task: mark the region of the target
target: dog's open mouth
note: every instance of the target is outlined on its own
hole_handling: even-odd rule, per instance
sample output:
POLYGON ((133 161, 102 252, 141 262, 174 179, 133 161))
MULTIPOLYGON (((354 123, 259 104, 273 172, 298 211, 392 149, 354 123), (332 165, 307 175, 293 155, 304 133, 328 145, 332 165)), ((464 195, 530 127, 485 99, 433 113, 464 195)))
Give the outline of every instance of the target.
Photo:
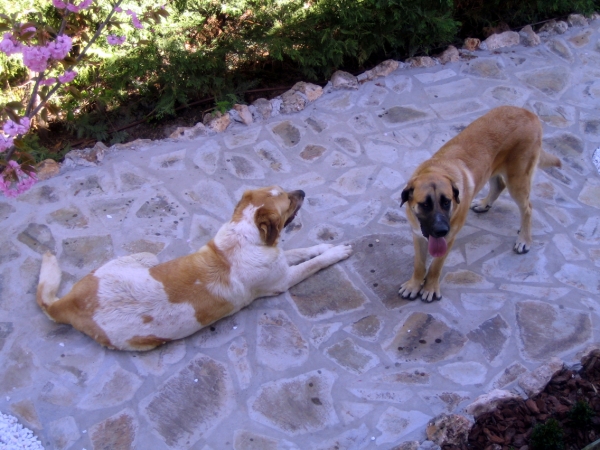
POLYGON ((428 248, 429 254, 433 257, 441 257, 445 255, 447 251, 447 244, 445 238, 443 237, 436 238, 430 235, 428 238, 428 248))
POLYGON ((285 221, 284 228, 286 227, 293 221, 297 214, 300 208, 297 208, 291 216, 285 221))

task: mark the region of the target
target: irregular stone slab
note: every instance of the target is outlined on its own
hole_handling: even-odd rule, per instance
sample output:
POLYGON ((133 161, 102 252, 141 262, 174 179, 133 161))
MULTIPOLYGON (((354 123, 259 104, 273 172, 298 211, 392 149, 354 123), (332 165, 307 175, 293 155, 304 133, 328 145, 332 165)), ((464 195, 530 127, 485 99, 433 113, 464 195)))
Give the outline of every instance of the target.
POLYGON ((442 283, 454 288, 463 288, 465 287, 481 289, 489 289, 494 287, 494 284, 489 282, 482 276, 474 272, 466 270, 459 270, 459 271, 447 273, 443 279, 442 283))
POLYGON ((383 167, 377 176, 373 184, 373 187, 377 188, 396 189, 405 183, 405 180, 401 173, 392 169, 388 167, 383 167))
POLYGON ((598 116, 586 114, 582 114, 580 125, 581 130, 589 141, 598 142, 600 141, 600 119, 598 116))
POLYGON ((367 235, 353 242, 354 252, 350 263, 363 282, 382 302, 388 309, 397 308, 409 303, 398 295, 398 289, 403 280, 409 279, 412 273, 412 257, 400 251, 402 247, 411 243, 410 236, 385 234, 367 235))
POLYGON ((227 351, 228 356, 234 367, 237 377, 240 389, 246 389, 250 384, 252 376, 252 368, 249 360, 247 356, 248 354, 248 345, 246 340, 242 337, 232 342, 227 351))
POLYGON ((281 103, 280 112, 282 114, 290 114, 298 112, 304 110, 308 102, 306 97, 300 93, 296 92, 292 89, 285 92, 281 95, 282 105, 281 103))
POLYGON ((323 109, 328 110, 332 112, 343 112, 347 111, 353 107, 354 105, 353 95, 347 91, 343 93, 338 93, 333 95, 329 95, 328 99, 320 101, 316 104, 319 109, 323 109))
POLYGON ((538 69, 531 71, 518 73, 517 76, 522 82, 535 89, 552 98, 556 98, 560 96, 568 86, 570 81, 570 72, 566 67, 560 66, 556 66, 554 67, 538 69))
POLYGON ((552 240, 561 253, 567 261, 572 261, 583 260, 587 258, 584 252, 575 247, 569 237, 565 234, 560 233, 554 236, 552 240))
POLYGON ((462 385, 469 385, 480 384, 484 382, 488 370, 482 364, 470 361, 472 362, 458 362, 449 364, 442 366, 438 369, 441 375, 455 383, 462 385))
POLYGON ((205 115, 203 121, 204 125, 210 130, 216 133, 220 133, 224 132, 226 128, 230 125, 231 121, 230 115, 227 113, 222 114, 220 111, 216 111, 205 115))
MULTIPOLYGON (((520 225, 520 213, 518 207, 514 201, 501 199, 495 202, 493 207, 486 214, 469 214, 469 223, 474 226, 478 227, 496 234, 507 236, 515 236, 520 225)), ((541 213, 534 208, 532 216, 532 232, 533 236, 543 235, 554 231, 541 213)), ((509 247, 512 247, 512 242, 509 247)))
POLYGON ((39 430, 43 428, 41 423, 36 409, 34 404, 31 400, 27 399, 11 404, 11 412, 17 416, 19 420, 24 422, 27 427, 39 430))
POLYGON ((594 216, 588 218, 585 224, 580 226, 575 233, 575 238, 589 245, 595 245, 600 243, 600 216, 594 216))
POLYGON ((113 170, 115 171, 115 178, 118 190, 121 192, 127 192, 140 189, 141 188, 148 185, 153 185, 159 183, 157 179, 147 174, 135 166, 125 161, 121 164, 113 166, 113 170))
POLYGON ((364 72, 365 80, 371 80, 380 77, 386 77, 399 68, 400 64, 398 61, 389 59, 382 62, 373 68, 364 72))
POLYGON ((310 126, 313 131, 317 133, 321 133, 323 131, 328 128, 329 124, 326 118, 321 119, 318 115, 313 115, 311 116, 305 120, 305 123, 310 126))
POLYGON ((361 374, 366 372, 379 364, 379 358, 374 354, 356 345, 350 338, 347 338, 325 349, 325 355, 337 364, 350 372, 357 374, 361 374))
POLYGON ((353 226, 359 228, 366 226, 378 213, 381 207, 381 202, 378 200, 374 200, 370 201, 359 202, 346 211, 333 217, 333 220, 340 223, 353 226))
POLYGON ((474 83, 468 78, 463 79, 440 85, 437 85, 424 88, 424 90, 430 97, 435 98, 444 98, 457 96, 466 93, 474 92, 473 91, 476 87, 474 83))
POLYGON ((567 31, 569 27, 567 23, 563 21, 557 21, 553 19, 541 26, 539 33, 542 34, 550 35, 555 34, 563 34, 567 31))
POLYGON ((210 179, 206 179, 198 182, 191 191, 185 193, 191 201, 195 202, 202 208, 222 220, 228 220, 231 216, 234 209, 234 205, 224 185, 216 181, 210 179))
POLYGON ((531 25, 527 25, 519 32, 521 43, 526 46, 531 47, 536 46, 541 44, 541 40, 538 34, 535 33, 532 28, 531 25))
POLYGON ((337 178, 334 184, 332 184, 331 188, 343 195, 347 196, 350 195, 358 195, 363 193, 366 191, 369 180, 369 178, 375 170, 376 166, 367 166, 350 170, 341 176, 337 178))
POLYGON ((385 84, 389 89, 393 90, 396 94, 400 94, 404 92, 410 92, 412 89, 412 78, 408 76, 400 75, 396 75, 394 76, 390 76, 385 79, 385 84))
POLYGON ((372 378, 374 382, 393 383, 397 383, 413 385, 427 385, 431 383, 431 375, 424 368, 416 368, 410 370, 388 374, 379 375, 372 378))
POLYGON ((255 162, 242 154, 230 153, 225 153, 224 157, 226 166, 231 174, 241 179, 264 179, 265 175, 263 169, 255 162))
POLYGON ((310 144, 305 147, 299 155, 303 160, 311 163, 320 158, 327 150, 327 148, 323 146, 310 144))
POLYGON ((53 421, 48 424, 48 433, 54 449, 59 450, 65 450, 71 447, 81 436, 75 420, 72 416, 67 416, 60 419, 53 421))
POLYGON ((545 256, 542 252, 530 252, 523 255, 519 255, 510 250, 491 259, 483 263, 482 268, 482 273, 487 276, 506 279, 515 282, 521 282, 550 283, 551 279, 546 269, 547 260, 545 256))
POLYGON ((413 68, 428 68, 436 66, 436 62, 433 58, 426 56, 418 56, 416 57, 409 58, 404 62, 413 68))
POLYGON ((240 316, 240 313, 235 315, 226 317, 204 328, 195 334, 193 339, 194 347, 205 348, 216 348, 221 346, 244 333, 245 329, 244 322, 240 316))
POLYGON ((378 129, 370 113, 360 113, 353 116, 347 121, 348 127, 357 133, 365 134, 377 131, 378 129))
MULTIPOLYGON (((43 254, 48 251, 54 254, 56 253, 56 243, 53 235, 49 227, 46 225, 34 223, 30 223, 25 230, 18 234, 17 239, 39 254, 43 254)), ((14 259, 20 255, 13 245, 9 243, 9 246, 2 246, 3 250, 1 251, 0 260, 1 263, 14 259)))
POLYGON ((545 363, 532 372, 523 374, 519 379, 519 385, 529 397, 533 397, 540 393, 547 385, 552 378, 565 367, 562 360, 556 357, 552 357, 545 363))
POLYGON ((322 343, 327 341, 333 334, 341 328, 342 324, 341 322, 336 322, 334 323, 327 323, 315 325, 311 328, 310 339, 309 337, 311 343, 315 348, 319 348, 322 343))
POLYGON ((354 90, 358 89, 358 79, 353 75, 347 72, 339 70, 332 74, 331 81, 334 89, 350 89, 354 90))
POLYGON ((234 149, 243 146, 254 144, 257 140, 259 136, 262 129, 261 127, 253 127, 248 129, 244 129, 240 131, 233 131, 228 133, 224 136, 223 141, 228 149, 234 149))
POLYGON ((265 140, 253 147, 254 150, 260 159, 261 163, 266 167, 277 173, 288 173, 291 169, 289 162, 281 152, 277 148, 277 147, 270 142, 265 140))
MULTIPOLYGON (((107 199, 103 199, 92 202, 91 210, 97 219, 98 218, 103 225, 108 228, 120 228, 123 222, 127 217, 132 204, 134 202, 134 198, 130 197, 121 197, 123 198, 107 199)), ((72 218, 77 219, 79 216, 72 218)))
POLYGON ((301 130, 290 121, 286 121, 275 124, 271 127, 271 131, 277 140, 283 145, 287 147, 292 147, 298 144, 302 136, 301 130))
POLYGON ((467 264, 470 265, 483 257, 491 254, 502 242, 502 241, 493 235, 486 234, 469 241, 465 246, 465 249, 467 264))
POLYGON ((395 329, 393 338, 381 346, 393 361, 423 361, 431 363, 444 360, 459 352, 467 342, 467 338, 459 331, 450 327, 444 322, 430 314, 413 312, 395 329))
POLYGON ((345 425, 349 424, 355 420, 363 417, 373 410, 374 405, 366 403, 361 403, 345 401, 341 401, 340 404, 340 417, 345 425))
POLYGON ((454 392, 434 391, 418 389, 418 394, 428 405, 435 414, 441 414, 454 411, 461 402, 462 402, 471 398, 468 392, 454 392))
POLYGON ((165 244, 161 242, 156 242, 143 239, 141 239, 125 244, 124 243, 123 247, 127 252, 132 253, 139 253, 146 252, 156 254, 160 253, 164 248, 165 244))
POLYGON ((105 373, 100 376, 94 383, 91 388, 81 400, 78 407, 85 410, 94 410, 118 405, 131 399, 143 382, 137 375, 123 369, 115 364, 105 373))
MULTIPOLYGON (((582 312, 564 308, 557 308, 545 302, 533 301, 523 301, 516 304, 516 316, 519 329, 522 350, 527 357, 534 360, 543 360, 549 357, 574 348, 588 341, 592 336, 590 315, 582 312)), ((577 268, 579 273, 581 272, 581 268, 577 268)))
POLYGON ((499 48, 514 46, 520 44, 520 38, 519 33, 512 31, 505 31, 505 32, 493 34, 491 35, 483 42, 489 51, 493 51, 499 48))
POLYGON ((171 152, 166 154, 162 154, 151 158, 149 167, 153 168, 155 170, 176 170, 180 171, 185 169, 185 164, 184 160, 186 155, 186 150, 178 150, 180 151, 171 152))
POLYGON ((508 391, 495 389, 488 393, 480 396, 472 403, 465 408, 466 413, 473 415, 476 418, 484 414, 492 411, 496 408, 498 404, 514 399, 520 399, 519 395, 508 391))
POLYGON ((17 210, 11 204, 0 202, 0 221, 2 221, 7 219, 17 210))
POLYGON ((585 30, 585 31, 574 36, 568 39, 568 41, 572 46, 576 48, 580 48, 586 45, 590 42, 590 38, 593 34, 593 30, 585 30))
POLYGON ((498 287, 503 290, 521 294, 528 297, 542 298, 553 301, 566 295, 571 290, 568 288, 544 287, 539 287, 523 285, 507 284, 503 284, 498 287))
POLYGON ((76 401, 76 396, 72 389, 69 389, 64 386, 60 384, 56 384, 52 382, 48 382, 42 387, 40 395, 40 399, 48 403, 59 406, 73 406, 76 401))
POLYGON ((566 44, 564 40, 557 38, 547 41, 546 45, 553 53, 557 55, 561 58, 571 63, 574 61, 574 57, 572 53, 566 44))
POLYGON ((481 293, 461 293, 461 301, 465 309, 473 311, 484 310, 498 310, 502 308, 508 299, 507 295, 494 293, 483 292, 481 293))
POLYGON ((324 161, 325 165, 335 168, 347 168, 355 166, 356 164, 351 158, 342 153, 338 151, 333 151, 324 161))
POLYGON ((40 204, 55 203, 59 201, 61 197, 57 191, 51 186, 44 185, 37 188, 33 188, 29 191, 20 196, 20 200, 28 203, 35 204, 40 204))
MULTIPOLYGON (((589 254, 590 258, 595 265, 599 267, 600 267, 600 249, 589 249, 589 254)), ((0 349, 2 348, 2 344, 0 342, 0 349)))
POLYGON ((325 194, 318 194, 306 198, 304 204, 304 208, 310 211, 314 211, 316 212, 328 210, 339 206, 343 206, 349 204, 346 200, 338 196, 331 194, 323 193, 325 194))
POLYGON ((308 372, 293 378, 282 379, 262 385, 256 394, 248 400, 249 415, 255 421, 276 429, 288 435, 292 436, 320 431, 338 422, 333 403, 331 391, 336 375, 325 369, 308 372))
POLYGON ((208 136, 208 131, 202 122, 197 122, 194 126, 190 127, 177 127, 168 137, 172 139, 191 140, 201 136, 208 136))
POLYGON ((369 341, 376 341, 382 326, 381 322, 377 315, 370 315, 363 318, 344 328, 344 330, 362 339, 369 341))
POLYGON ((523 373, 527 372, 527 370, 522 364, 518 363, 514 363, 502 371, 493 384, 494 389, 498 389, 503 388, 517 379, 523 373))
POLYGON ((362 149, 360 144, 356 138, 352 135, 348 133, 336 133, 332 135, 332 139, 335 145, 341 150, 345 152, 351 156, 356 157, 362 153, 362 149))
POLYGON ((108 191, 108 187, 104 185, 107 184, 107 180, 105 178, 101 178, 95 175, 90 175, 89 177, 77 179, 70 184, 70 189, 72 189, 74 196, 87 197, 97 195, 104 194, 108 191))
POLYGON ((205 355, 197 354, 189 363, 174 375, 169 378, 152 394, 140 402, 140 409, 150 423, 155 432, 163 439, 169 448, 179 448, 190 446, 220 423, 232 412, 234 404, 234 393, 230 376, 225 365, 205 355))
POLYGON ((600 294, 600 273, 596 270, 590 269, 572 264, 565 264, 554 276, 563 283, 592 294, 600 294))
POLYGON ((456 414, 446 415, 448 414, 442 414, 429 423, 426 430, 427 436, 429 440, 439 445, 462 445, 468 441, 469 432, 473 424, 464 416, 456 414))
POLYGON ((365 107, 380 106, 386 98, 390 93, 386 88, 377 85, 373 85, 371 89, 368 89, 366 94, 361 97, 358 102, 358 105, 365 107))
POLYGON ((587 205, 600 209, 600 183, 597 181, 588 179, 578 197, 579 201, 587 205))
POLYGON ((575 122, 576 114, 576 108, 560 104, 556 105, 539 101, 537 101, 532 104, 534 111, 542 121, 554 127, 563 128, 570 127, 575 122))
POLYGON ((287 178, 281 183, 282 187, 290 189, 303 189, 315 187, 324 184, 325 180, 322 176, 315 172, 307 172, 303 174, 290 179, 291 178, 287 178))
POLYGON ((414 75, 421 83, 425 84, 429 84, 450 78, 451 78, 457 75, 455 71, 451 69, 445 69, 435 72, 423 73, 414 75))
POLYGON ((383 214, 378 223, 386 225, 393 227, 405 227, 408 222, 404 214, 404 210, 398 209, 388 208, 383 214))
POLYGON ((438 54, 438 59, 440 63, 445 65, 446 64, 450 62, 458 62, 460 59, 460 54, 457 48, 452 45, 449 45, 446 50, 439 55, 438 54))
POLYGON ((136 437, 138 429, 138 423, 134 412, 128 408, 114 415, 91 427, 89 431, 89 435, 94 449, 105 449, 134 450, 136 447, 136 437))
POLYGON ((358 428, 354 429, 350 429, 338 436, 319 443, 314 449, 319 450, 359 449, 367 448, 371 441, 368 428, 364 423, 358 428))
POLYGON ((270 101, 263 98, 259 98, 252 103, 250 108, 252 112, 254 120, 258 121, 265 120, 271 117, 272 109, 272 105, 270 101))
POLYGON ((339 240, 344 236, 344 232, 341 228, 328 224, 321 224, 312 229, 309 234, 309 239, 316 242, 331 243, 339 240))
POLYGON ((372 161, 385 163, 389 164, 395 162, 398 158, 398 150, 395 146, 382 143, 377 140, 370 140, 365 143, 365 150, 367 155, 372 161))
POLYGON ((71 207, 63 208, 53 212, 48 216, 47 221, 49 223, 56 223, 66 228, 70 229, 79 228, 83 228, 87 227, 88 223, 88 218, 83 214, 79 208, 73 206, 71 207))
POLYGON ((469 61, 463 66, 462 71, 463 74, 470 75, 481 78, 500 80, 507 80, 508 78, 504 70, 504 65, 500 60, 493 58, 478 58, 478 59, 469 61))
POLYGON ((497 315, 485 321, 477 328, 469 332, 467 336, 471 341, 481 345, 484 355, 489 362, 492 362, 502 351, 511 333, 511 329, 507 322, 503 319, 501 315, 497 314, 497 315))
POLYGON ((522 107, 529 96, 529 91, 518 87, 512 86, 501 85, 490 88, 485 91, 484 96, 496 103, 505 104, 522 107))
POLYGON ((557 222, 563 226, 566 227, 572 224, 575 220, 573 216, 563 208, 559 208, 550 206, 546 208, 547 213, 557 222))
POLYGON ((209 216, 203 215, 194 215, 192 218, 192 222, 190 226, 190 233, 188 241, 193 249, 198 249, 204 245, 215 236, 216 232, 218 231, 222 224, 221 222, 209 216))
POLYGON ((245 430, 235 430, 234 435, 234 441, 233 445, 235 450, 278 450, 280 449, 278 441, 267 436, 258 434, 245 430))
POLYGON ((137 352, 132 360, 137 369, 138 373, 143 376, 152 375, 161 375, 165 373, 170 366, 179 362, 184 358, 186 351, 185 341, 179 340, 160 347, 152 351, 144 352, 137 352))
POLYGON ((315 319, 323 319, 360 309, 367 300, 366 296, 354 286, 342 270, 335 266, 319 271, 319 272, 291 288, 289 292, 299 313, 306 318, 315 319), (331 290, 330 286, 336 286, 336 290, 331 290))
POLYGON ((304 339, 297 328, 291 321, 286 313, 280 310, 262 312, 258 320, 257 329, 257 358, 260 363, 269 367, 274 370, 280 371, 301 365, 307 360, 309 352, 308 349, 308 343, 304 339))
POLYGON ((382 401, 396 403, 404 403, 414 396, 413 392, 409 389, 396 390, 382 389, 358 388, 347 388, 354 395, 362 399, 370 401, 382 401))
POLYGON ((376 428, 382 433, 376 440, 376 444, 379 445, 396 441, 415 430, 425 426, 432 417, 415 410, 409 411, 403 411, 393 407, 388 407, 379 418, 376 428))
POLYGON ((428 111, 412 105, 408 105, 404 106, 393 106, 379 113, 378 117, 382 119, 387 126, 394 126, 407 124, 431 118, 432 114, 428 111))
POLYGON ((112 240, 110 235, 104 236, 88 236, 64 239, 62 242, 62 258, 70 264, 80 269, 85 268, 93 269, 97 268, 104 263, 112 259, 114 255, 112 240))
POLYGON ((195 150, 193 160, 194 164, 206 173, 210 175, 214 174, 216 170, 221 150, 221 147, 214 141, 209 141, 195 150))
MULTIPOLYGON (((75 345, 65 345, 62 353, 60 358, 45 364, 45 368, 58 376, 53 379, 67 381, 73 385, 86 386, 94 378, 104 362, 105 353, 101 347, 94 343, 92 347, 87 347, 82 349, 75 345)), ((64 345, 65 336, 61 333, 60 337, 64 345)), ((71 344, 67 341, 66 344, 71 344)))

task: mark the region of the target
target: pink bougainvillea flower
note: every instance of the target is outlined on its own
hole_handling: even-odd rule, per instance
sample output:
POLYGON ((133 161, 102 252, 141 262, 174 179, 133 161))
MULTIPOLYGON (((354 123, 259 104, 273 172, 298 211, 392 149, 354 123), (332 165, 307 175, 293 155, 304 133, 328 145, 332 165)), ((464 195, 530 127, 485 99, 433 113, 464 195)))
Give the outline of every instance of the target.
POLYGON ((25 46, 22 48, 23 56, 23 64, 30 69, 35 72, 42 72, 46 70, 50 56, 50 51, 45 47, 31 47, 25 46))
POLYGON ((106 38, 108 44, 113 45, 120 45, 124 43, 126 38, 124 36, 108 35, 106 38))
POLYGON ((119 13, 123 12, 123 9, 120 7, 115 7, 114 10, 115 12, 119 13))
POLYGON ((70 51, 72 47, 72 40, 69 36, 65 35, 58 35, 56 40, 48 44, 47 43, 47 48, 51 55, 54 59, 61 60, 67 56, 70 51))
POLYGON ((40 84, 44 86, 51 85, 57 82, 57 78, 53 77, 51 78, 45 79, 40 82, 40 84))
POLYGON ((75 71, 69 70, 62 75, 58 77, 59 81, 62 83, 66 83, 70 82, 77 76, 77 72, 75 71))
POLYGON ((135 28, 142 29, 143 29, 143 26, 139 20, 136 13, 130 9, 129 8, 126 12, 126 14, 130 15, 132 19, 132 22, 135 28))
POLYGON ((8 197, 15 197, 31 188, 37 182, 37 177, 34 173, 28 174, 24 172, 16 161, 12 160, 8 162, 8 168, 4 173, 0 174, 0 190, 8 197), (16 177, 18 181, 14 181, 6 177, 16 177))
POLYGON ((76 13, 80 12, 79 11, 79 8, 76 6, 72 4, 67 4, 66 8, 70 11, 76 13))
POLYGON ((22 44, 21 44, 14 39, 11 33, 4 33, 2 41, 0 41, 0 51, 4 52, 7 55, 9 55, 20 52, 22 48, 22 44))
POLYGON ((93 0, 83 0, 78 6, 79 10, 83 10, 88 8, 93 2, 93 0))
POLYGON ((67 7, 67 4, 65 3, 61 0, 52 0, 53 6, 54 6, 59 9, 63 9, 67 7))
POLYGON ((0 134, 0 152, 3 152, 8 149, 13 145, 14 138, 10 136, 5 136, 4 134, 0 134))
POLYGON ((16 136, 20 134, 25 134, 29 130, 30 124, 30 119, 27 117, 20 118, 20 123, 17 123, 11 120, 7 120, 3 127, 4 133, 10 136, 16 136))

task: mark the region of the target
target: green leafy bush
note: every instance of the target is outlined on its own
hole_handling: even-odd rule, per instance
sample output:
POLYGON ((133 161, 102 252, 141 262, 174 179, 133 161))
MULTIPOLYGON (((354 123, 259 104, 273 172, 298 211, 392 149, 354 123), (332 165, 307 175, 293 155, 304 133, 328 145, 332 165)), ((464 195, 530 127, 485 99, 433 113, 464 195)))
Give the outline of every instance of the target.
POLYGON ((563 432, 561 425, 556 419, 552 418, 547 420, 544 424, 538 424, 534 427, 530 437, 530 442, 529 442, 531 450, 560 450, 564 449, 563 432))
POLYGON ((590 428, 592 424, 592 419, 595 414, 593 409, 586 400, 578 400, 569 412, 569 417, 572 423, 575 428, 584 429, 584 430, 590 428))

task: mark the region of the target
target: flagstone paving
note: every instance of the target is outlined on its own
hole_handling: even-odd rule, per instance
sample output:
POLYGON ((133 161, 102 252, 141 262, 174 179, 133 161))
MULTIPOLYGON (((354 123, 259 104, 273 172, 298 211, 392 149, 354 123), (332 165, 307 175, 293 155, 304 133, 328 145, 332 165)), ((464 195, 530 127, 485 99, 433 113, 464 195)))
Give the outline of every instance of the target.
POLYGON ((600 20, 556 34, 549 34, 535 47, 514 46, 490 51, 463 52, 460 61, 423 68, 400 67, 387 76, 336 90, 330 84, 319 99, 293 91, 278 102, 257 102, 255 118, 268 117, 248 125, 235 123, 222 133, 182 132, 179 139, 134 142, 108 149, 101 162, 62 168, 60 175, 40 183, 18 199, 0 199, 3 236, 0 251, 0 411, 16 415, 50 449, 333 449, 394 448, 406 441, 425 441, 425 425, 439 413, 460 412, 478 396, 498 387, 523 393, 517 381, 554 355, 574 364, 580 351, 600 340, 600 178, 598 174, 600 133, 600 20), (111 258, 141 251, 155 252, 162 261, 186 254, 203 245, 230 216, 244 189, 273 184, 307 191, 305 205, 281 239, 284 248, 304 247, 320 243, 351 243, 355 253, 347 260, 321 272, 277 297, 260 299, 242 311, 185 339, 146 353, 108 351, 69 326, 51 323, 34 302, 41 255, 47 250, 57 254, 64 271, 62 293, 79 278, 111 258), (399 205, 401 190, 416 166, 477 117, 500 104, 520 105, 537 113, 544 126, 544 148, 562 159, 563 168, 536 172, 532 194, 534 243, 531 252, 520 256, 511 251, 519 223, 517 206, 504 194, 488 214, 470 214, 444 267, 441 301, 429 304, 398 298, 398 287, 411 275, 413 247, 404 211, 399 205))

